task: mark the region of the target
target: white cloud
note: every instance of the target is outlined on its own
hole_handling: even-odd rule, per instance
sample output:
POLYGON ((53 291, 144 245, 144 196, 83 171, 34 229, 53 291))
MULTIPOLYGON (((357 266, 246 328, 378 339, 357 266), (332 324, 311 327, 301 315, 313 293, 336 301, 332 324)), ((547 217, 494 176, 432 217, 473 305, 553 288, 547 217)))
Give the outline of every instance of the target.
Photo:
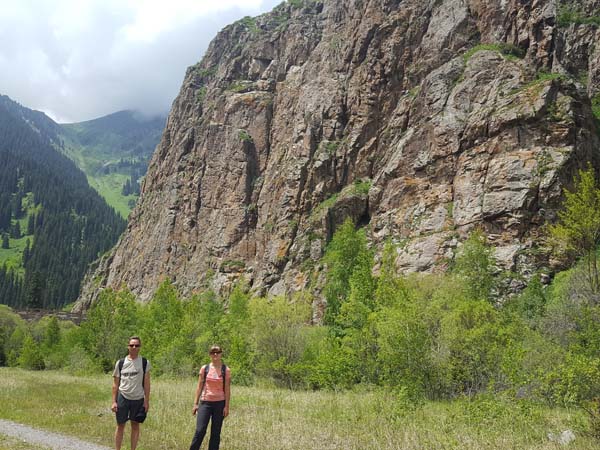
POLYGON ((246 15, 257 15, 272 9, 280 0, 78 0, 9 0, 0 10, 0 94, 5 94, 28 107, 45 111, 60 121, 82 121, 124 109, 138 109, 149 114, 166 112, 178 92, 186 67, 200 60, 209 42, 222 27, 246 15))

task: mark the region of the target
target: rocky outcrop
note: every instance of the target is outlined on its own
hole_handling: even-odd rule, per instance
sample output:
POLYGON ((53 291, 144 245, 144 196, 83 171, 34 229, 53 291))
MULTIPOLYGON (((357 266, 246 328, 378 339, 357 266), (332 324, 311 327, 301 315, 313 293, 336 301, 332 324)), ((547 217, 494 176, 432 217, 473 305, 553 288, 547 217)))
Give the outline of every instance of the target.
POLYGON ((578 20, 600 14, 595 1, 583 1, 566 9, 555 1, 499 0, 293 0, 260 17, 243 19, 221 30, 198 65, 189 68, 148 171, 140 201, 130 217, 128 228, 112 255, 99 264, 79 305, 84 308, 102 287, 127 287, 145 301, 165 277, 188 294, 210 282, 221 288, 243 274, 258 291, 280 293, 306 288, 312 264, 319 259, 335 229, 347 216, 366 229, 374 246, 391 237, 398 245, 397 265, 404 271, 442 271, 458 244, 476 226, 486 231, 504 268, 524 273, 540 263, 532 256, 540 226, 553 217, 563 188, 580 166, 598 159, 598 140, 591 102, 600 85, 600 46, 595 45, 598 33, 594 20, 578 20))

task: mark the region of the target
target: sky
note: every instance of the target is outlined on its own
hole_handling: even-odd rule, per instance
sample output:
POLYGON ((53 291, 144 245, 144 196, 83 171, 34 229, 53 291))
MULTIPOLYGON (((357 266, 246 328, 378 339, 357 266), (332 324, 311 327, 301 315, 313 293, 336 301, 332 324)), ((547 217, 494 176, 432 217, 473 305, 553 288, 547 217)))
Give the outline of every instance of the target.
POLYGON ((137 110, 149 116, 167 113, 180 88, 186 68, 200 61, 209 43, 223 27, 245 16, 255 16, 269 11, 283 0, 4 0, 0 9, 0 94, 6 95, 28 108, 43 111, 57 122, 66 123, 88 120, 126 109, 137 110))

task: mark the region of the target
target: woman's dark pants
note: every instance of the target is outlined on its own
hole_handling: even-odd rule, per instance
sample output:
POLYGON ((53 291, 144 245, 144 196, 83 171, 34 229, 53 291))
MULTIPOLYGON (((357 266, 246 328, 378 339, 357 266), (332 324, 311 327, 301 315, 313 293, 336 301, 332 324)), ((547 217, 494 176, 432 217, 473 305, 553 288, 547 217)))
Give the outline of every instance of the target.
POLYGON ((213 402, 207 401, 201 402, 197 413, 197 424, 195 433, 189 450, 199 450, 207 430, 209 419, 211 422, 211 430, 208 450, 218 450, 220 445, 220 436, 223 419, 223 412, 225 404, 225 400, 213 402))

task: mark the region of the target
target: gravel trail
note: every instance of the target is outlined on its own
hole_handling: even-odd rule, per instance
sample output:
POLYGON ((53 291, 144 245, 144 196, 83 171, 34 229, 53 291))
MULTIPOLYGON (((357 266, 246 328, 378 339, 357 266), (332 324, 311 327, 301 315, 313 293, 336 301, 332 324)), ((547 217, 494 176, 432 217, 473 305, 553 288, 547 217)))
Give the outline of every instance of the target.
POLYGON ((0 434, 15 437, 36 445, 40 445, 55 450, 111 450, 110 448, 101 446, 83 441, 77 438, 71 437, 57 433, 40 430, 31 427, 6 420, 0 419, 0 434))

